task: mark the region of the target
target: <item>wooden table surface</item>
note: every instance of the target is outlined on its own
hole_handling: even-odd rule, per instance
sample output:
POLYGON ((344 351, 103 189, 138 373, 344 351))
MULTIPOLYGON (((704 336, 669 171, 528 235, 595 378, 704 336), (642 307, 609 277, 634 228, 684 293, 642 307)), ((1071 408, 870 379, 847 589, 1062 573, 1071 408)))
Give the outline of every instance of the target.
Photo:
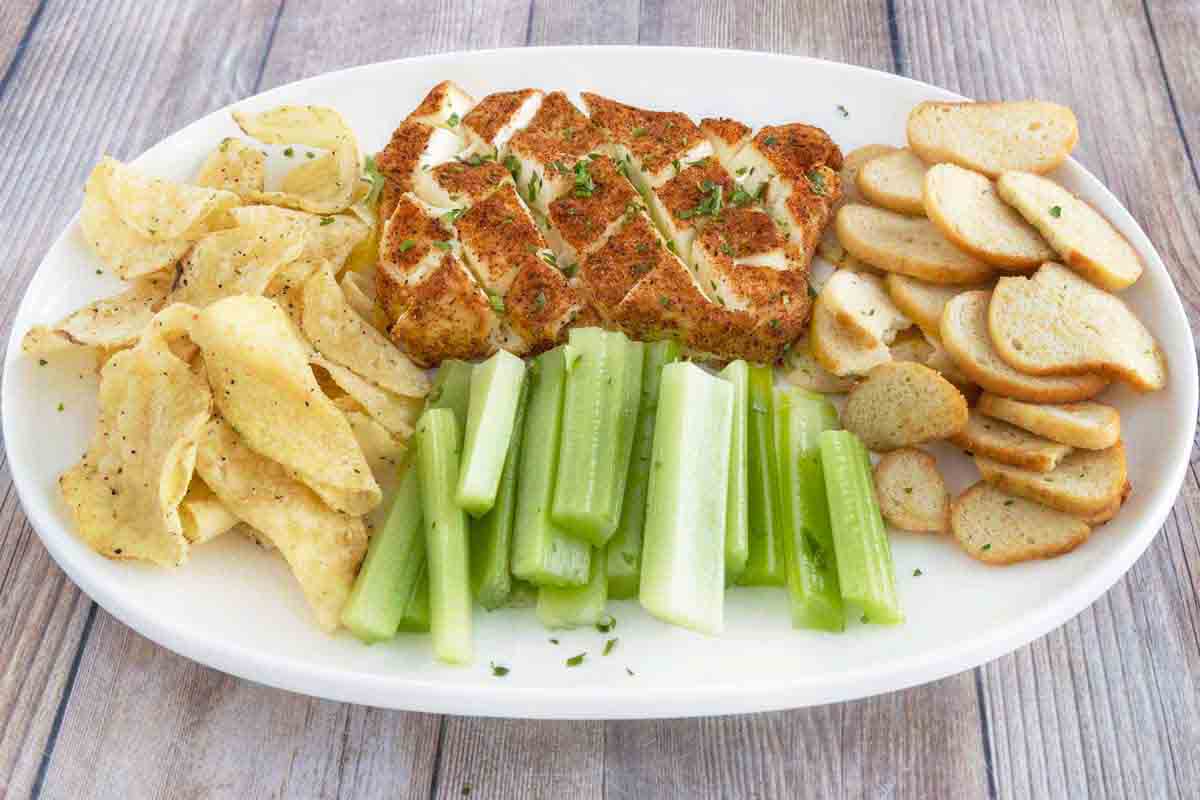
MULTIPOLYGON (((930 685, 856 702, 789 712, 677 721, 597 722, 500 721, 385 711, 317 700, 255 685, 192 663, 134 634, 86 598, 53 563, 20 509, 5 456, 0 459, 0 797, 600 797, 1196 797, 1200 791, 1200 487, 1195 453, 1183 490, 1162 532, 1132 570, 1095 604, 1058 630, 1007 657, 930 685)), ((1075 107, 1083 132, 1076 156, 1103 179, 1147 230, 1171 271, 1196 331, 1200 322, 1200 179, 1195 154, 1200 145, 1200 4, 1192 0, 1083 0, 1073 3, 910 0, 704 0, 539 0, 366 2, 305 0, 76 0, 1 0, 0 22, 0 338, 8 337, 19 300, 45 251, 79 205, 82 181, 101 152, 131 158, 168 133, 223 105, 276 85, 354 64, 441 51, 548 44, 629 43, 728 47, 811 55, 897 72, 976 97, 1056 99, 1075 107)))

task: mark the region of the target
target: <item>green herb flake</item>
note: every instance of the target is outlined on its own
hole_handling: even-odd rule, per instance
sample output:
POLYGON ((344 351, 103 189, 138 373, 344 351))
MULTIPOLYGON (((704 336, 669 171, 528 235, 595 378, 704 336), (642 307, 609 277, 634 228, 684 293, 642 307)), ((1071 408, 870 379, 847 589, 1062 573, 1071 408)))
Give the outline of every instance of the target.
POLYGON ((456 127, 459 123, 460 119, 459 113, 455 112, 450 114, 446 121, 448 126, 452 128, 456 127))
POLYGON ((403 253, 407 251, 415 246, 415 241, 411 239, 404 239, 398 247, 398 252, 403 253))
POLYGON ((539 290, 534 299, 534 307, 535 311, 540 312, 545 308, 547 300, 543 291, 539 290))
POLYGON ((767 146, 771 146, 775 145, 778 141, 777 136, 769 135, 763 139, 763 144, 767 146))
POLYGON ((326 226, 334 223, 334 218, 328 216, 326 217, 321 217, 319 225, 322 226, 326 226))
POLYGON ((65 410, 64 404, 61 401, 57 406, 57 412, 61 412, 65 410))
POLYGON ((535 172, 530 180, 527 190, 527 196, 530 203, 534 203, 536 201, 542 182, 541 176, 535 172))
POLYGON ((379 170, 377 162, 374 156, 368 155, 365 159, 364 165, 365 179, 372 185, 366 199, 367 204, 374 207, 378 201, 385 184, 385 177, 379 170))
POLYGON ((837 104, 836 108, 839 114, 843 118, 848 118, 850 115, 848 110, 845 105, 837 104))
POLYGON ((768 323, 770 328, 774 331, 778 331, 781 326, 781 321, 777 318, 773 318, 768 323))
POLYGON ((307 159, 312 159, 316 157, 316 154, 312 151, 306 151, 305 155, 307 159))
POLYGON ((46 359, 39 359, 38 365, 41 367, 47 366, 48 362, 46 359))
POLYGON ((289 158, 293 157, 294 153, 294 148, 289 146, 283 150, 283 155, 289 158))
POLYGON ((660 295, 659 301, 661 306, 665 308, 670 307, 670 299, 665 295, 660 295))
POLYGON ((519 181, 522 169, 521 164, 518 158, 512 155, 507 155, 503 163, 513 177, 514 181, 519 181))
POLYGON ((611 615, 607 615, 594 625, 598 631, 602 633, 608 633, 615 629, 616 625, 616 619, 611 615))
POLYGON ((1008 507, 1013 505, 1015 501, 1012 499, 1006 499, 1004 502, 1004 506, 1008 507))
POLYGON ((635 674, 629 667, 625 667, 625 670, 628 676, 634 676, 635 674))
POLYGON ((499 314, 504 314, 506 310, 504 300, 498 294, 493 291, 488 290, 487 295, 489 304, 493 311, 499 314))
POLYGON ((449 251, 452 249, 452 245, 450 241, 436 241, 432 243, 434 247, 445 251, 449 251))
POLYGON ((673 253, 678 254, 678 250, 676 245, 674 241, 667 241, 666 246, 669 251, 673 253))
POLYGON ((991 543, 985 543, 981 548, 981 550, 986 552, 990 550, 992 546, 991 543))
POLYGON ((821 196, 825 196, 828 190, 825 181, 825 175, 817 170, 811 170, 805 175, 814 193, 821 196))
POLYGON ((503 677, 509 674, 510 668, 493 662, 490 664, 493 677, 503 677))
POLYGON ((641 137, 647 135, 647 128, 638 126, 632 130, 632 135, 635 137, 641 137))
POLYGON ((615 648, 619 640, 618 638, 611 638, 606 641, 602 653, 603 656, 607 656, 611 654, 615 648))
POLYGON ((585 160, 581 160, 575 164, 573 169, 574 179, 574 185, 573 194, 577 197, 585 198, 593 196, 596 187, 589 170, 589 162, 585 160))
POLYGON ((566 664, 567 667, 576 667, 582 664, 586 656, 586 652, 583 652, 567 659, 566 664))
POLYGON ((465 208, 454 208, 444 214, 443 215, 443 219, 449 223, 455 222, 465 212, 465 208))
POLYGON ((548 641, 552 644, 557 646, 560 643, 558 638, 550 638, 548 641))
POLYGON ((923 575, 923 571, 919 568, 915 568, 917 569, 914 569, 912 575, 915 577, 919 577, 923 575))
POLYGON ((1061 218, 1062 214, 1062 210, 1061 206, 1055 205, 1050 208, 1049 211, 1050 215, 1055 218, 1061 218))
POLYGON ((465 783, 461 788, 461 796, 470 796, 472 792, 473 788, 471 784, 465 783))
POLYGON ((677 176, 681 171, 681 163, 679 159, 673 159, 672 164, 677 176))

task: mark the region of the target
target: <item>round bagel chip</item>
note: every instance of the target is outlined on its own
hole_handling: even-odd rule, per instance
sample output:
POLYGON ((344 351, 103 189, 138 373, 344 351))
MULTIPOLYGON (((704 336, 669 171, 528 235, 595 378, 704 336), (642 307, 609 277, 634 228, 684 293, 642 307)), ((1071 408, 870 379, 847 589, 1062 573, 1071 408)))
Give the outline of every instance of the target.
POLYGON ((195 181, 196 185, 230 191, 241 196, 248 196, 265 191, 265 154, 238 139, 230 137, 223 140, 218 147, 209 155, 198 173, 195 181))
POLYGON ((233 119, 246 134, 266 144, 304 146, 324 149, 328 152, 295 167, 284 177, 279 190, 254 192, 248 196, 258 202, 282 206, 318 214, 334 214, 345 210, 353 204, 358 193, 363 164, 356 137, 339 113, 330 108, 315 106, 281 106, 264 112, 233 112, 233 119))
POLYGON ((43 355, 70 349, 86 348, 108 353, 135 345, 143 332, 166 301, 174 279, 174 272, 161 272, 137 279, 121 294, 95 301, 69 315, 52 326, 33 326, 22 340, 22 350, 29 355, 43 355))
POLYGON ((340 615, 367 547, 368 539, 363 519, 333 510, 305 484, 295 479, 286 468, 253 450, 226 419, 213 418, 204 426, 200 436, 196 464, 197 472, 225 507, 256 530, 261 537, 276 547, 287 562, 322 628, 331 631, 338 627, 340 615))
POLYGON ((308 350, 282 309, 269 298, 240 295, 217 301, 200 312, 192 330, 192 339, 200 346, 219 411, 253 450, 284 466, 332 507, 349 514, 365 514, 381 502, 381 492, 345 418, 319 386, 308 363, 308 350))
POLYGON ((186 306, 171 306, 151 325, 135 347, 116 353, 101 371, 97 429, 82 460, 59 478, 61 492, 75 519, 80 536, 94 551, 111 558, 144 560, 173 567, 184 562, 190 550, 178 510, 193 475, 198 435, 211 414, 212 396, 204 377, 172 353, 168 338, 179 330, 180 319, 192 313, 186 306))

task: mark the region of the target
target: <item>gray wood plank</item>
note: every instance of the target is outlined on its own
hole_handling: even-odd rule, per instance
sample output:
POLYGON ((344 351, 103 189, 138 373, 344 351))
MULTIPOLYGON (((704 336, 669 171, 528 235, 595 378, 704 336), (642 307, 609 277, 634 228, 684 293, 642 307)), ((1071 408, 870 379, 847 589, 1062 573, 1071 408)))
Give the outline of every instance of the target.
MULTIPOLYGON (((0 243, 0 339, 6 340, 22 293, 45 250, 78 207, 80 187, 97 156, 105 150, 121 157, 131 157, 180 125, 236 97, 255 78, 273 4, 245 2, 216 21, 206 18, 200 3, 145 8, 133 2, 85 5, 48 1, 24 42, 21 59, 13 59, 10 50, 0 50, 11 71, 0 96, 0 215, 12 221, 0 243), (201 34, 223 43, 220 52, 191 45, 201 34)), ((72 672, 92 605, 53 564, 25 519, 12 486, 6 455, 0 457, 0 674, 0 787, 14 797, 26 795, 36 782, 72 672)), ((0 13, 0 38, 7 49, 9 36, 31 12, 28 3, 4 3, 0 13)))
MULTIPOLYGON (((1170 519, 1145 556, 1108 594, 1061 630, 985 667, 982 674, 998 793, 1003 797, 1083 796, 1190 796, 1198 785, 1200 668, 1200 560, 1195 537, 1199 486, 1194 465, 1170 519)), ((1047 4, 1009 4, 1002 15, 982 1, 960 4, 952 15, 936 2, 901 2, 897 19, 901 45, 913 76, 977 97, 1042 97, 1070 102, 1081 120, 1081 141, 1076 155, 1120 197, 1156 243, 1185 299, 1194 331, 1200 322, 1200 273, 1193 255, 1200 246, 1200 203, 1141 2, 1104 2, 1084 13, 1047 4)))
POLYGON ((427 797, 439 723, 438 716, 393 712, 309 698, 264 687, 200 667, 143 638, 101 610, 87 648, 45 786, 44 796, 55 798, 112 797, 269 797, 286 798, 427 797))
POLYGON ((11 79, 10 70, 14 68, 14 63, 22 49, 22 42, 28 42, 38 18, 38 12, 43 6, 42 0, 10 0, 0 7, 0 92, 4 91, 2 85, 11 79))

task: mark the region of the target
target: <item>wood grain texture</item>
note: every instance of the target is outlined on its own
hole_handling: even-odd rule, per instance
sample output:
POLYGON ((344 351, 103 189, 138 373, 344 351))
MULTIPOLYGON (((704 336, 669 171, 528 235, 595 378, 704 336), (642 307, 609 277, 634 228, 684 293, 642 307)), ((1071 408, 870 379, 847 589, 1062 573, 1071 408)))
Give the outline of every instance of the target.
MULTIPOLYGON (((6 340, 22 293, 43 254, 78 207, 80 186, 101 151, 125 158, 135 155, 184 123, 243 94, 254 81, 273 3, 244 3, 216 22, 205 18, 202 2, 144 7, 134 2, 85 5, 48 1, 29 37, 0 98, 0 215, 20 223, 6 226, 0 245, 0 338, 6 340), (202 35, 224 43, 219 50, 194 46, 202 35)), ((25 797, 38 780, 92 606, 52 562, 25 519, 14 490, 5 455, 0 463, 0 680, 0 796, 25 797)), ((15 9, 5 2, 3 15, 15 9)))
MULTIPOLYGON (((983 668, 983 684, 998 794, 1003 797, 1075 796, 1150 797, 1193 796, 1200 781, 1200 637, 1197 633, 1200 563, 1196 540, 1198 483, 1195 462, 1169 520, 1142 559, 1110 592, 1059 631, 983 668)), ((1187 304, 1194 331, 1197 327, 1200 274, 1194 255, 1200 245, 1200 205, 1183 140, 1176 124, 1144 5, 1137 2, 1102 2, 1083 13, 1044 4, 1011 4, 999 15, 993 5, 981 1, 959 4, 954 15, 932 1, 899 3, 897 18, 900 41, 913 76, 977 97, 1041 97, 1069 102, 1080 118, 1081 140, 1076 155, 1126 204, 1160 250, 1187 304)))
POLYGON ((4 84, 10 81, 17 65, 36 27, 43 4, 42 0, 7 0, 0 8, 0 94, 2 96, 4 84))

